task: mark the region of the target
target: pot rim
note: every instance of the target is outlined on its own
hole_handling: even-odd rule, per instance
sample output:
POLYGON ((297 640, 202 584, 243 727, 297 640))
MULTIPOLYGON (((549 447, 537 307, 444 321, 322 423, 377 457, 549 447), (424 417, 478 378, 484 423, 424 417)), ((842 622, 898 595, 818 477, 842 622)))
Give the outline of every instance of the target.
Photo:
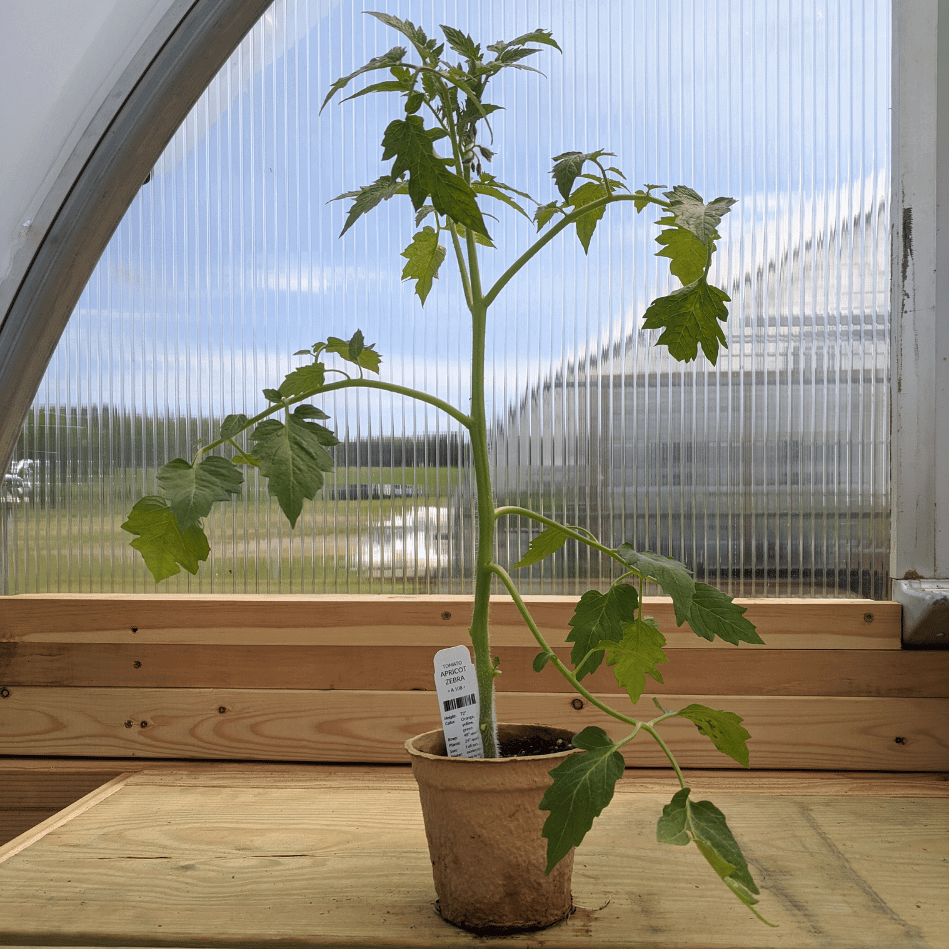
MULTIPOLYGON (((403 744, 410 756, 434 761, 475 762, 485 766, 495 766, 510 765, 521 762, 552 759, 572 754, 582 749, 572 748, 542 755, 518 756, 503 758, 469 758, 432 754, 415 747, 415 742, 433 736, 443 734, 443 728, 440 727, 414 736, 403 744)), ((533 722, 529 723, 506 723, 498 723, 499 728, 511 728, 542 729, 548 732, 559 732, 571 739, 575 736, 576 732, 570 729, 533 722)))

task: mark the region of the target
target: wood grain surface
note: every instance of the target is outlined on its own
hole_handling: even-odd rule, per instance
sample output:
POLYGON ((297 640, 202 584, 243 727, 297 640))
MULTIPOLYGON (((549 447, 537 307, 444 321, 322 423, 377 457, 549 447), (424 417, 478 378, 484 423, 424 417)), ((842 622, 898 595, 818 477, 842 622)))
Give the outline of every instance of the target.
POLYGON ((949 945, 949 913, 945 899, 949 876, 949 785, 935 798, 931 779, 918 797, 909 778, 876 776, 872 794, 855 793, 846 776, 810 774, 776 788, 774 775, 743 775, 744 786, 699 787, 726 815, 762 891, 759 910, 779 928, 767 929, 727 893, 695 849, 657 844, 654 824, 676 785, 637 781, 638 772, 626 772, 611 804, 577 852, 573 888, 576 913, 547 932, 497 939, 470 936, 442 922, 434 913, 430 868, 416 791, 406 769, 282 770, 269 781, 266 772, 198 771, 135 774, 31 836, 0 849, 0 945, 271 947, 579 947, 651 949, 942 949, 949 945), (759 776, 767 792, 747 786, 759 776))
MULTIPOLYGON (((404 740, 439 725, 437 706, 431 693, 361 691, 18 688, 2 703, 5 719, 0 745, 4 754, 14 755, 383 762, 402 761, 404 740)), ((678 708, 694 702, 738 713, 751 733, 751 760, 754 768, 839 769, 912 771, 949 769, 949 699, 920 699, 694 695, 658 696, 664 706, 678 708)), ((580 698, 566 694, 504 692, 497 705, 502 720, 539 722, 579 730, 588 725, 602 725, 610 734, 623 735, 623 726, 580 698)), ((665 730, 686 767, 733 767, 733 762, 722 755, 686 720, 673 720, 665 730)), ((631 765, 662 766, 666 760, 652 742, 639 739, 631 765)), ((660 713, 645 696, 634 711, 648 719, 660 713)), ((631 709, 626 694, 603 696, 618 707, 631 709)))
MULTIPOLYGON (((321 596, 181 595, 36 595, 6 597, 0 617, 0 641, 249 645, 412 645, 441 647, 466 640, 471 607, 471 596, 325 595, 321 596)), ((766 643, 765 648, 796 649, 900 649, 900 607, 898 603, 862 600, 738 599, 766 643)), ((562 596, 525 597, 541 629, 552 644, 563 643, 577 598, 562 596)), ((498 645, 534 645, 512 601, 507 596, 492 599, 493 642, 498 645)), ((670 647, 732 648, 718 640, 709 644, 684 627, 677 630, 669 599, 647 598, 649 610, 665 631, 670 647)))
MULTIPOLYGON (((433 690, 433 647, 429 645, 295 645, 104 643, 25 642, 0 642, 0 676, 5 687, 11 691, 20 686, 65 687, 97 687, 314 689, 318 690, 358 688, 383 691, 433 690)), ((683 694, 703 692, 711 688, 720 694, 765 695, 915 697, 949 697, 949 651, 760 649, 746 646, 719 649, 667 648, 668 662, 659 666, 663 683, 647 678, 647 693, 683 694)), ((571 686, 550 665, 539 675, 531 665, 538 646, 500 646, 492 651, 499 657, 502 674, 496 681, 498 691, 571 692, 571 686)), ((612 670, 603 665, 583 682, 595 693, 617 690, 612 670)), ((569 648, 554 650, 567 662, 569 648)))

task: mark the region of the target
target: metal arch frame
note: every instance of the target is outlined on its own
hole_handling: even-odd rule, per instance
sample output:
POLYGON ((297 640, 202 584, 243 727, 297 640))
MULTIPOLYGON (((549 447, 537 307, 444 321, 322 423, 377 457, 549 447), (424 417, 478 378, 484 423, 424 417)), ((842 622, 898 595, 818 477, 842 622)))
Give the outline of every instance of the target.
POLYGON ((134 58, 95 117, 52 189, 41 214, 51 222, 31 259, 20 265, 22 274, 0 327, 0 472, 7 470, 19 433, 56 346, 92 272, 127 209, 166 144, 229 56, 271 4, 271 0, 181 0, 173 5, 134 58))

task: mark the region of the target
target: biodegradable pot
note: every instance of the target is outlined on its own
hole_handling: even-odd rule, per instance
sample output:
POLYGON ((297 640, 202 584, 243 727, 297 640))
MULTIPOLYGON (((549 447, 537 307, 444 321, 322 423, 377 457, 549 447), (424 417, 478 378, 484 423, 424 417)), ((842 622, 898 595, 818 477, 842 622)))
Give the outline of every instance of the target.
MULTIPOLYGON (((574 750, 551 754, 493 759, 448 758, 442 729, 422 734, 406 742, 419 792, 432 864, 438 911, 444 919, 464 929, 484 935, 543 929, 569 916, 572 910, 571 885, 573 850, 545 877, 546 842, 541 833, 548 812, 539 810, 540 799, 552 781, 548 773, 574 750)), ((530 734, 572 741, 572 731, 529 724, 500 724, 500 741, 530 734)))

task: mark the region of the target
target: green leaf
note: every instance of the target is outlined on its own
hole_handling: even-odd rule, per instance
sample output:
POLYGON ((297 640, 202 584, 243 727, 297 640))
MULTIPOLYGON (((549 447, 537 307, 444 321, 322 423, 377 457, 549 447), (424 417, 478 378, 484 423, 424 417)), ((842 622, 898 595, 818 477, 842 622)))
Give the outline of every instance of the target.
POLYGON ((472 188, 475 193, 495 198, 518 212, 530 220, 530 216, 524 208, 495 184, 489 184, 481 182, 472 182, 472 188))
POLYGON ((282 397, 289 398, 316 390, 323 386, 325 379, 325 368, 322 363, 314 362, 295 369, 288 373, 278 390, 282 397))
POLYGON ((335 81, 324 99, 320 109, 321 113, 334 94, 344 88, 352 79, 361 74, 378 69, 387 69, 401 62, 407 52, 404 47, 396 46, 381 56, 372 58, 369 62, 352 73, 335 81))
MULTIPOLYGON (((474 239, 479 245, 494 248, 495 246, 492 240, 480 233, 473 231, 471 232, 474 238, 474 239)), ((467 230, 463 225, 454 224, 459 237, 462 240, 466 240, 467 230)))
POLYGON ((716 635, 725 641, 737 645, 740 641, 752 644, 764 644, 754 625, 743 616, 747 609, 735 603, 731 596, 707 584, 696 582, 688 622, 693 631, 702 638, 712 642, 716 635))
POLYGON ((228 501, 232 495, 239 494, 244 476, 229 460, 219 456, 207 456, 194 465, 181 458, 174 459, 159 470, 157 480, 182 531, 186 531, 190 526, 209 514, 215 501, 228 501))
POLYGON ((705 276, 710 257, 709 247, 701 242, 694 233, 684 228, 672 227, 661 231, 656 240, 663 248, 655 254, 670 259, 670 272, 684 284, 690 284, 705 276))
POLYGON ((664 329, 657 342, 668 347, 670 353, 675 359, 688 362, 696 359, 698 344, 712 364, 716 364, 720 345, 726 345, 726 338, 719 324, 727 320, 728 313, 725 303, 731 299, 722 289, 709 285, 704 277, 694 282, 652 302, 644 315, 643 327, 647 329, 664 329))
POLYGON ((697 704, 692 704, 679 711, 677 715, 687 719, 697 726, 699 732, 709 738, 720 752, 732 758, 744 767, 749 767, 749 754, 746 742, 750 738, 750 734, 740 723, 744 720, 735 713, 722 710, 716 710, 697 704))
MULTIPOLYGON (((307 404, 300 404, 295 407, 293 414, 300 419, 318 419, 325 420, 329 418, 327 414, 314 406, 307 404)), ((329 436, 324 438, 323 444, 332 446, 338 443, 334 434, 328 429, 322 429, 329 436)))
POLYGON ((388 200, 396 194, 407 194, 407 188, 404 182, 390 175, 386 175, 378 178, 373 184, 362 187, 357 191, 342 194, 331 200, 336 201, 348 198, 353 198, 353 202, 349 209, 344 227, 339 236, 342 237, 359 218, 382 202, 388 200))
POLYGON ((751 894, 760 893, 752 878, 746 861, 726 822, 724 815, 710 801, 693 802, 689 800, 690 788, 684 788, 675 794, 671 802, 665 806, 657 825, 657 837, 660 842, 683 846, 694 841, 719 876, 745 904, 751 906, 758 902, 751 894))
POLYGON ((387 126, 382 139, 384 160, 395 159, 391 173, 393 177, 400 177, 405 171, 409 173, 408 192, 416 210, 420 209, 428 196, 438 212, 461 224, 489 237, 474 191, 464 179, 448 170, 445 160, 435 154, 432 134, 424 128, 421 117, 415 115, 393 121, 387 126))
POLYGON ((378 373, 381 365, 381 355, 374 350, 374 344, 365 344, 363 333, 357 329, 350 340, 343 340, 336 337, 329 337, 325 346, 326 351, 340 356, 345 360, 355 364, 365 369, 378 373))
MULTIPOLYGON (((602 180, 586 182, 570 194, 569 203, 574 209, 578 209, 597 200, 608 197, 611 193, 602 180)), ((577 219, 575 226, 578 237, 584 249, 588 254, 590 242, 597 224, 605 213, 606 207, 602 206, 577 219)))
POLYGON ((562 547, 568 538, 567 534, 555 527, 548 527, 529 542, 528 549, 522 558, 511 569, 518 569, 541 561, 554 553, 562 547))
POLYGON ((638 213, 641 212, 653 202, 649 200, 652 191, 665 186, 648 184, 634 193, 634 205, 638 213))
POLYGON ((125 531, 139 536, 130 542, 132 547, 139 551, 156 582, 179 573, 181 567, 193 574, 197 573, 199 562, 206 561, 211 551, 206 536, 198 524, 193 524, 183 532, 171 508, 163 497, 146 496, 138 501, 121 527, 125 531))
POLYGON ((479 62, 482 58, 480 45, 475 43, 470 35, 466 34, 455 28, 441 25, 441 29, 446 38, 449 46, 458 53, 467 59, 479 62))
POLYGON ((655 580, 662 588, 664 592, 672 598, 678 626, 687 621, 689 617, 695 588, 695 584, 688 570, 679 562, 651 552, 638 553, 628 544, 623 544, 615 552, 624 562, 643 576, 655 580))
POLYGON ((283 397, 279 391, 280 390, 269 388, 263 388, 262 393, 269 402, 276 403, 283 402, 283 397))
POLYGON ((243 430, 248 425, 248 419, 246 415, 241 413, 227 415, 221 425, 219 434, 221 438, 232 438, 243 430))
POLYGON ((617 780, 622 776, 625 765, 623 757, 603 730, 595 726, 589 726, 573 738, 573 745, 584 750, 583 754, 572 754, 550 772, 553 782, 541 800, 540 809, 551 811, 543 826, 542 834, 547 840, 547 875, 573 847, 580 844, 595 819, 609 803, 612 798, 617 780))
POLYGON ((499 41, 488 46, 488 50, 496 53, 500 53, 511 47, 518 46, 522 46, 527 43, 540 43, 554 48, 561 52, 563 52, 552 36, 552 32, 544 29, 537 29, 527 33, 523 34, 512 40, 508 41, 499 41))
POLYGON ((395 80, 388 80, 367 86, 360 90, 341 100, 341 103, 353 100, 366 95, 378 93, 395 92, 403 93, 407 91, 411 88, 411 82, 404 79, 397 79, 395 80))
POLYGON ((421 27, 416 27, 410 20, 403 20, 393 15, 374 11, 365 11, 368 15, 372 16, 401 33, 409 39, 423 60, 430 61, 432 57, 431 42, 421 27))
POLYGON ((268 491, 277 499, 292 528, 301 512, 304 501, 312 499, 324 483, 324 473, 334 468, 333 458, 323 446, 337 443, 334 434, 322 426, 307 420, 307 416, 295 412, 288 416, 286 424, 273 419, 267 419, 258 425, 250 437, 257 443, 255 454, 259 460, 261 473, 268 479, 268 491))
POLYGON ((571 190, 576 179, 581 174, 584 163, 589 160, 595 161, 605 155, 613 155, 613 153, 598 150, 590 153, 584 153, 577 151, 567 152, 554 157, 554 165, 551 173, 564 200, 568 200, 571 195, 571 190))
POLYGON ((707 246, 719 237, 717 227, 723 217, 736 202, 733 198, 718 197, 707 206, 699 194, 690 188, 680 185, 665 193, 665 197, 669 200, 676 224, 691 231, 703 245, 707 246))
POLYGON ((652 618, 638 618, 624 626, 622 640, 618 643, 608 640, 602 641, 598 646, 606 650, 607 664, 612 667, 617 683, 626 690, 633 704, 638 702, 645 688, 645 675, 660 683, 664 682, 656 665, 668 661, 662 648, 667 642, 652 618))
POLYGON ((539 673, 554 656, 552 653, 544 652, 540 652, 535 657, 532 664, 534 671, 539 673))
POLYGON ((416 280, 415 291, 423 305, 432 287, 433 280, 437 278, 439 269, 446 256, 446 248, 439 243, 436 231, 429 225, 414 235, 411 243, 401 254, 407 261, 402 272, 402 280, 416 280))
POLYGON ((578 679, 597 670, 602 660, 602 653, 597 651, 604 640, 618 643, 623 639, 623 625, 636 619, 639 602, 638 591, 633 587, 623 582, 611 587, 605 594, 597 591, 587 591, 580 599, 570 621, 571 630, 566 639, 574 644, 571 653, 571 661, 578 679), (580 667, 584 659, 592 650, 594 654, 580 667))

